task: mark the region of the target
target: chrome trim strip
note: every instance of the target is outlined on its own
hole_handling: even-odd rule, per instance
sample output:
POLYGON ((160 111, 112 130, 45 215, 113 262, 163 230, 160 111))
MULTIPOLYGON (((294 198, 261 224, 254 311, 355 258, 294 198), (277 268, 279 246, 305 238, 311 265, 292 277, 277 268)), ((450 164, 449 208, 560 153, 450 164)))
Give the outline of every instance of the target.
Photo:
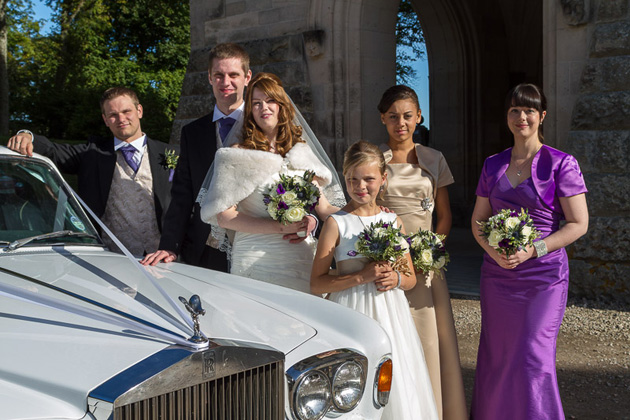
POLYGON ((177 391, 186 386, 197 385, 212 379, 219 379, 229 375, 258 367, 268 363, 284 361, 284 354, 268 346, 230 340, 212 340, 209 347, 198 351, 184 346, 170 346, 150 356, 108 380, 90 392, 89 397, 97 400, 113 403, 117 406, 128 404, 155 396, 177 391))

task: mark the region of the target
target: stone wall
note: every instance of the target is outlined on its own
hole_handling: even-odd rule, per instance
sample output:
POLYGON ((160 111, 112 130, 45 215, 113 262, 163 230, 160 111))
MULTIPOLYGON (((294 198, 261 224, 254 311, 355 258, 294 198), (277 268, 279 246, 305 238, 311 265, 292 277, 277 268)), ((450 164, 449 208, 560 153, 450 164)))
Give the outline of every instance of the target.
POLYGON ((181 127, 195 119, 208 113, 213 109, 214 101, 208 79, 208 55, 211 48, 220 42, 235 42, 243 46, 250 55, 251 65, 253 73, 263 71, 275 73, 283 80, 288 92, 307 118, 312 115, 312 103, 310 83, 304 57, 304 42, 302 32, 306 25, 305 20, 308 13, 308 1, 289 1, 215 0, 209 1, 191 0, 191 55, 183 85, 180 101, 170 141, 174 143, 178 143, 181 127))
POLYGON ((571 276, 571 292, 577 296, 599 297, 630 302, 630 181, 630 45, 630 21, 628 0, 601 0, 597 2, 590 2, 590 18, 587 23, 590 35, 588 57, 581 76, 579 95, 573 108, 566 150, 577 158, 582 168, 589 192, 587 196, 590 218, 590 224, 588 234, 569 248, 571 276))
MULTIPOLYGON (((510 145, 501 108, 503 96, 512 84, 526 80, 540 83, 539 69, 542 65, 542 84, 550 102, 544 130, 547 144, 575 155, 582 167, 589 190, 587 197, 591 219, 588 234, 568 248, 571 270, 570 294, 630 301, 630 188, 627 181, 630 170, 630 0, 561 0, 518 3, 499 0, 412 0, 425 32, 430 69, 432 145, 444 153, 458 182, 449 189, 455 225, 464 227, 469 221, 481 163, 485 157, 510 145)), ((253 71, 268 71, 278 74, 338 168, 347 145, 361 138, 376 142, 383 141, 384 133, 375 106, 381 93, 394 82, 394 27, 397 3, 391 0, 191 0, 191 56, 171 140, 177 143, 181 126, 211 111, 213 104, 207 77, 207 56, 210 48, 220 42, 238 42, 251 54, 253 71)))

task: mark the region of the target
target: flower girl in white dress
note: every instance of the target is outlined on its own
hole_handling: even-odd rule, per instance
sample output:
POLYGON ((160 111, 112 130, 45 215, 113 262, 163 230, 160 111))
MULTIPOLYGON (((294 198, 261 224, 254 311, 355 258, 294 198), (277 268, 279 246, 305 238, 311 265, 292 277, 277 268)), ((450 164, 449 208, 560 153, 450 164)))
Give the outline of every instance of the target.
MULTIPOLYGON (((343 173, 351 201, 340 211, 327 219, 321 232, 311 275, 311 292, 318 294, 330 293, 329 299, 358 311, 378 321, 388 334, 392 345, 393 372, 392 387, 388 403, 384 409, 382 418, 395 420, 406 419, 438 419, 437 412, 422 348, 403 290, 409 290, 416 285, 415 276, 396 272, 388 262, 370 262, 364 257, 353 252, 359 234, 372 223, 379 221, 392 222, 401 227, 401 222, 395 214, 383 212, 376 204, 376 199, 386 180, 385 161, 379 148, 367 142, 362 141, 352 145, 345 154, 343 173), (334 257, 337 267, 337 274, 329 274, 329 268, 334 257)), ((407 252, 407 265, 412 268, 411 258, 407 252)))

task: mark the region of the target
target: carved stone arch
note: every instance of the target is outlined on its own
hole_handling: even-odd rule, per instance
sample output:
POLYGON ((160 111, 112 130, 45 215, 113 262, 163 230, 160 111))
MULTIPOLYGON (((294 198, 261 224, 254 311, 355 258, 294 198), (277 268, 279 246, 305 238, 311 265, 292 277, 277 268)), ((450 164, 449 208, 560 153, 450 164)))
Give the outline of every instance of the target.
POLYGON ((382 132, 376 108, 379 96, 395 80, 395 49, 394 30, 397 8, 396 2, 385 2, 377 0, 356 0, 350 1, 328 0, 311 0, 307 21, 308 29, 305 33, 305 52, 313 98, 313 123, 316 131, 337 165, 341 166, 343 154, 348 145, 360 139, 370 138, 366 133, 382 132))
POLYGON ((480 117, 481 102, 479 74, 479 55, 477 37, 467 2, 455 0, 411 0, 414 9, 418 14, 426 41, 427 56, 429 67, 429 79, 431 118, 431 146, 441 151, 445 156, 456 181, 449 189, 455 224, 462 225, 468 222, 468 216, 474 197, 475 187, 483 156, 480 129, 480 117))
MULTIPOLYGON (((337 164, 341 164, 342 154, 348 144, 360 139, 366 139, 376 143, 382 142, 386 137, 376 107, 383 91, 395 83, 395 28, 398 6, 398 2, 375 0, 340 1, 336 0, 311 0, 308 21, 308 30, 305 35, 305 49, 312 90, 315 128, 331 155, 335 156, 337 164)), ((430 70, 431 108, 431 129, 434 146, 444 153, 458 182, 451 190, 454 212, 461 221, 466 220, 470 199, 474 193, 472 183, 465 181, 477 177, 479 159, 478 110, 477 45, 466 5, 456 0, 413 0, 414 9, 420 12, 420 20, 425 33, 430 70)))

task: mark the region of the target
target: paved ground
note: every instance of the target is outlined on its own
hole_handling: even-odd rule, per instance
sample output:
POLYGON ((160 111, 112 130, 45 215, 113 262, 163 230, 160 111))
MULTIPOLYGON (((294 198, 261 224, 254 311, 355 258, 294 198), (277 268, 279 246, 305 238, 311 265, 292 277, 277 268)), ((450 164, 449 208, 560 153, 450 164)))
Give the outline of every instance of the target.
POLYGON ((483 251, 472 236, 470 229, 466 228, 453 228, 449 236, 447 247, 451 257, 451 261, 448 265, 446 275, 449 287, 449 291, 453 294, 468 296, 479 296, 479 289, 480 269, 482 261, 483 251))

